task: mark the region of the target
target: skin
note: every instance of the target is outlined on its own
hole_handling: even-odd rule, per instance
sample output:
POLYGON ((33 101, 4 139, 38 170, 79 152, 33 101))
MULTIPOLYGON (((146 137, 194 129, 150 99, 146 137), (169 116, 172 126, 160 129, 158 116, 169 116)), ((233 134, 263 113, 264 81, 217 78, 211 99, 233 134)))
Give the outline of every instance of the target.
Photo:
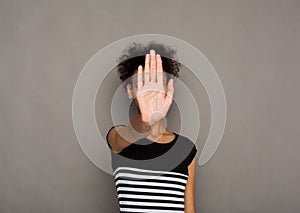
POLYGON ((188 180, 186 185, 185 196, 184 201, 185 199, 185 213, 196 213, 195 202, 195 184, 196 166, 196 161, 195 156, 194 158, 188 167, 188 180))
POLYGON ((156 140, 164 136, 164 133, 170 133, 163 125, 162 119, 165 117, 172 103, 174 90, 173 79, 170 79, 166 87, 166 73, 163 72, 162 61, 160 55, 155 55, 154 49, 150 54, 146 54, 145 61, 145 65, 144 70, 141 65, 140 65, 135 73, 132 78, 132 87, 129 83, 127 86, 128 97, 131 99, 134 98, 139 110, 142 121, 151 127, 151 131, 148 139, 156 140))
MULTIPOLYGON (((175 135, 165 127, 162 120, 166 115, 172 103, 174 91, 173 80, 172 78, 167 84, 166 72, 163 72, 162 61, 160 55, 156 54, 154 50, 150 50, 150 54, 146 54, 144 70, 141 64, 132 76, 132 84, 127 84, 127 91, 129 99, 133 99, 139 110, 139 113, 130 120, 130 122, 134 130, 140 133, 146 134, 148 139, 158 143, 167 143, 171 141, 175 138, 175 135)), ((132 130, 128 126, 120 126, 112 129, 109 134, 108 137, 109 142, 114 152, 118 153, 137 139, 135 135, 132 134, 132 130)), ((196 213, 194 200, 195 196, 195 174, 196 170, 195 163, 195 157, 188 167, 188 178, 185 193, 185 213, 196 213)))

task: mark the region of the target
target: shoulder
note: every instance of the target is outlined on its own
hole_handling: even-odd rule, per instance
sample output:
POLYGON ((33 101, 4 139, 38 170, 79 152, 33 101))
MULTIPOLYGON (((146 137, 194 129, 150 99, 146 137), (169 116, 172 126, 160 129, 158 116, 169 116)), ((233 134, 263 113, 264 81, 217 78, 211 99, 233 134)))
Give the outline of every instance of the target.
POLYGON ((181 149, 182 147, 182 151, 184 150, 186 157, 186 159, 185 159, 188 164, 193 160, 197 153, 198 149, 196 143, 192 141, 189 137, 185 136, 186 135, 175 133, 178 134, 178 144, 179 142, 181 149))
POLYGON ((185 146, 189 148, 195 148, 197 149, 196 143, 189 138, 188 136, 181 134, 180 134, 176 132, 174 133, 178 135, 179 144, 180 143, 185 146))
POLYGON ((120 124, 116 124, 118 125, 114 125, 109 128, 106 135, 106 140, 108 147, 112 150, 114 150, 113 143, 114 142, 113 139, 115 137, 112 137, 116 134, 116 130, 119 128, 126 126, 127 125, 120 124))

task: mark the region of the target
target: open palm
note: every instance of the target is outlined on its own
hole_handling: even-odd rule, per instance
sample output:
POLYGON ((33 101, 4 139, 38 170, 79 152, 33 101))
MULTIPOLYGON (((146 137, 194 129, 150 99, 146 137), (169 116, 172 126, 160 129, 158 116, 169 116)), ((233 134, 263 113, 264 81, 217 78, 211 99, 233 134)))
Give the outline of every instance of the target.
POLYGON ((146 54, 144 72, 141 64, 138 68, 137 85, 137 91, 136 98, 138 102, 141 115, 143 121, 148 123, 149 125, 153 125, 157 122, 165 117, 172 103, 174 91, 173 79, 170 79, 167 86, 167 92, 165 92, 165 88, 163 84, 163 72, 161 56, 159 54, 155 55, 155 51, 151 49, 150 54, 146 54))

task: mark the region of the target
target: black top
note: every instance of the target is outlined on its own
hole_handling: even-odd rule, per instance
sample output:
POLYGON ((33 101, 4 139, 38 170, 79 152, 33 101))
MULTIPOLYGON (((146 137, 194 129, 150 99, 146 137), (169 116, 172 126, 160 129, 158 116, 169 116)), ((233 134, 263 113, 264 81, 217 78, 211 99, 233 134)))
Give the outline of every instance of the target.
MULTIPOLYGON (((172 133, 175 134, 175 138, 171 142, 165 143, 158 143, 145 138, 140 139, 131 144, 118 153, 113 152, 107 138, 109 133, 111 129, 117 126, 126 126, 124 125, 113 125, 108 131, 106 136, 106 140, 109 147, 111 151, 112 161, 112 166, 114 171, 118 165, 119 166, 124 165, 123 161, 126 160, 130 162, 136 162, 137 160, 141 160, 139 165, 143 164, 144 160, 146 160, 148 164, 159 163, 158 159, 160 158, 168 161, 167 165, 163 168, 166 168, 170 171, 177 171, 182 173, 188 175, 187 167, 191 162, 197 153, 197 149, 195 144, 188 138, 175 132, 172 133), (161 157, 165 155, 167 157, 161 157), (170 163, 173 161, 175 163, 170 163)), ((156 165, 151 165, 152 170, 156 165)))
POLYGON ((187 138, 174 132, 175 138, 170 142, 162 144, 143 138, 131 144, 118 153, 113 152, 107 138, 111 127, 107 134, 106 139, 111 151, 113 173, 115 181, 115 185, 117 190, 120 212, 171 212, 184 213, 184 194, 186 185, 188 178, 188 166, 196 155, 197 150, 195 144, 187 138))

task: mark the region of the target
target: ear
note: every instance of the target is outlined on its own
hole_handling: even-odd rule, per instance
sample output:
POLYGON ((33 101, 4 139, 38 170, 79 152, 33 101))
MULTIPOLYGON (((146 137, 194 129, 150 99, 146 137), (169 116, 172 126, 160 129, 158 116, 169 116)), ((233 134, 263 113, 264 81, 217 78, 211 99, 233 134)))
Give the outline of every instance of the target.
POLYGON ((133 98, 132 85, 131 84, 127 84, 127 91, 129 99, 132 99, 133 98))

